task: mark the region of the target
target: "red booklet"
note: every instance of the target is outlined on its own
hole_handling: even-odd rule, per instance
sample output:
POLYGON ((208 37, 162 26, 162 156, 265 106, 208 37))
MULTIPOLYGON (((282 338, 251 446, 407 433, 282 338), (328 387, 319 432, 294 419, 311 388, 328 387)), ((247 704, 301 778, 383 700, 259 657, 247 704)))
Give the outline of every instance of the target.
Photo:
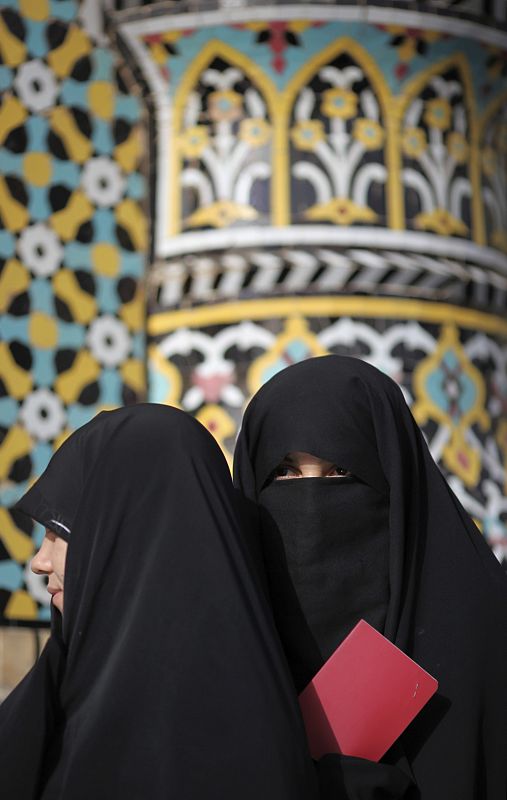
POLYGON ((299 699, 312 757, 317 760, 327 753, 339 753, 378 761, 394 742, 437 690, 439 684, 434 678, 365 621, 361 619, 300 695, 299 699))

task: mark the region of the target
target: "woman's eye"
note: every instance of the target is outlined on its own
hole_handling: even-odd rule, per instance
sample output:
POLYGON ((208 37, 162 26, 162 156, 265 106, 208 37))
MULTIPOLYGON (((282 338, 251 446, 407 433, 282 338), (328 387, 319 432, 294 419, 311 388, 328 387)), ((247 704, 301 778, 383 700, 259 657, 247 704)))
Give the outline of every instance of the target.
POLYGON ((349 477, 353 474, 348 470, 343 468, 336 467, 334 467, 328 472, 327 477, 349 477))
POLYGON ((294 478, 298 477, 298 470, 295 468, 285 464, 281 464, 276 468, 274 476, 274 480, 278 480, 290 478, 294 478))

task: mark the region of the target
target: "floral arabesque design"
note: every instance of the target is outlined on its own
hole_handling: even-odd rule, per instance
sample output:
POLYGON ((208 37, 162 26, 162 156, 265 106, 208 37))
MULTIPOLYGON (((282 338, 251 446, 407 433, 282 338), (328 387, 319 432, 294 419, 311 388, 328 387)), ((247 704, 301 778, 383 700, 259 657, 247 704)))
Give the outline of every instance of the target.
POLYGON ((285 71, 286 67, 285 51, 291 47, 299 47, 303 45, 301 34, 309 28, 321 26, 321 22, 309 20, 276 20, 269 22, 259 21, 237 24, 237 28, 247 28, 255 34, 255 43, 269 46, 272 53, 271 66, 276 73, 281 74, 285 71))
POLYGON ((266 353, 261 356, 252 363, 249 369, 247 379, 248 390, 252 395, 262 385, 281 370, 293 364, 314 356, 325 355, 326 351, 315 336, 310 330, 308 324, 304 318, 296 316, 288 319, 283 331, 266 353))
MULTIPOLYGON (((384 165, 383 150, 386 136, 382 118, 380 103, 362 67, 347 54, 343 54, 327 65, 317 70, 316 74, 300 91, 295 101, 290 136, 295 151, 292 161, 292 174, 297 182, 305 182, 311 186, 311 190, 305 190, 306 197, 302 209, 295 210, 294 215, 298 221, 326 222, 341 225, 351 225, 355 223, 377 223, 384 209, 383 186, 388 175, 384 165), (371 199, 371 192, 375 192, 375 203, 371 199)), ((302 205, 301 196, 297 202, 302 205)))
POLYGON ((398 56, 399 60, 394 69, 395 76, 400 81, 406 78, 410 71, 412 61, 418 56, 429 56, 431 45, 447 36, 438 31, 409 27, 394 24, 376 26, 390 35, 389 46, 395 48, 398 56))
POLYGON ((490 427, 490 419, 485 406, 486 391, 484 381, 481 374, 468 358, 459 341, 457 329, 452 324, 444 327, 437 347, 434 353, 421 361, 417 366, 414 373, 414 384, 416 395, 416 402, 412 409, 417 422, 423 426, 432 418, 447 428, 448 440, 443 450, 443 461, 452 472, 462 479, 466 486, 475 486, 479 480, 481 459, 479 451, 467 443, 467 430, 475 424, 479 424, 483 431, 490 427))
POLYGON ((408 102, 403 117, 401 140, 404 163, 402 171, 402 179, 405 191, 405 205, 408 227, 436 233, 445 236, 470 237, 470 206, 472 191, 468 164, 470 156, 469 138, 470 134, 463 84, 458 70, 451 69, 443 74, 433 75, 416 97, 408 102))
POLYGON ((198 85, 186 98, 181 131, 178 136, 181 173, 183 226, 188 229, 219 228, 229 226, 239 221, 245 222, 258 220, 260 202, 252 202, 252 193, 267 192, 271 175, 271 126, 267 105, 259 89, 251 82, 240 68, 229 64, 221 58, 216 58, 200 73, 198 85))

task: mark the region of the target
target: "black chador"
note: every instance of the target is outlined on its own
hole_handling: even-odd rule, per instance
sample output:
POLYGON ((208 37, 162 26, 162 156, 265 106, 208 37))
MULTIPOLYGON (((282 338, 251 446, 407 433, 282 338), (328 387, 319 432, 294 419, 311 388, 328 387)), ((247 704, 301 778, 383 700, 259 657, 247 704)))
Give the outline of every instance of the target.
POLYGON ((247 408, 235 455, 235 482, 245 496, 261 506, 262 547, 274 613, 297 690, 303 688, 361 617, 365 619, 439 680, 439 691, 404 734, 380 765, 337 757, 325 758, 318 770, 328 797, 362 798, 413 797, 422 800, 506 800, 507 786, 507 578, 484 539, 441 475, 397 385, 385 375, 359 359, 331 356, 309 360, 284 370, 262 387, 247 408), (313 478, 271 481, 272 473, 289 452, 310 453, 352 474, 344 478, 313 478), (399 773, 414 781, 416 788, 409 790, 399 773))
POLYGON ((267 601, 258 584, 243 534, 242 509, 237 502, 226 463, 212 436, 194 419, 175 409, 149 404, 104 413, 72 435, 56 453, 42 477, 19 503, 20 509, 69 541, 65 571, 63 620, 53 607, 54 630, 36 666, 0 707, 0 796, 6 800, 303 800, 315 797, 316 782, 290 677, 267 601))

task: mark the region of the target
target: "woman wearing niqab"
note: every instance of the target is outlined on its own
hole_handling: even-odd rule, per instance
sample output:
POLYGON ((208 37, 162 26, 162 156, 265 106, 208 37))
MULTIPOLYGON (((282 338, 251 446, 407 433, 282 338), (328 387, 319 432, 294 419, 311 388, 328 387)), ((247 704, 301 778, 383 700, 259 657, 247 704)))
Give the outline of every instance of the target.
POLYGON ((379 764, 343 756, 325 756, 318 765, 322 796, 358 799, 411 797, 421 800, 506 800, 507 788, 507 576, 438 469, 396 383, 373 367, 351 357, 326 356, 299 363, 277 374, 257 392, 246 411, 235 455, 235 482, 246 497, 259 504, 262 526, 262 546, 273 610, 296 688, 300 692, 359 620, 363 617, 439 681, 439 690, 379 764), (292 452, 307 453, 334 464, 342 477, 275 480, 277 467, 292 452))
POLYGON ((304 800, 315 797, 316 783, 290 678, 269 608, 255 576, 252 559, 242 536, 241 514, 224 457, 210 434, 194 419, 175 409, 149 404, 103 413, 72 435, 56 453, 44 473, 18 504, 18 508, 68 542, 64 587, 65 603, 63 618, 53 606, 53 631, 37 664, 0 707, 0 796, 6 800, 170 800, 304 800))

